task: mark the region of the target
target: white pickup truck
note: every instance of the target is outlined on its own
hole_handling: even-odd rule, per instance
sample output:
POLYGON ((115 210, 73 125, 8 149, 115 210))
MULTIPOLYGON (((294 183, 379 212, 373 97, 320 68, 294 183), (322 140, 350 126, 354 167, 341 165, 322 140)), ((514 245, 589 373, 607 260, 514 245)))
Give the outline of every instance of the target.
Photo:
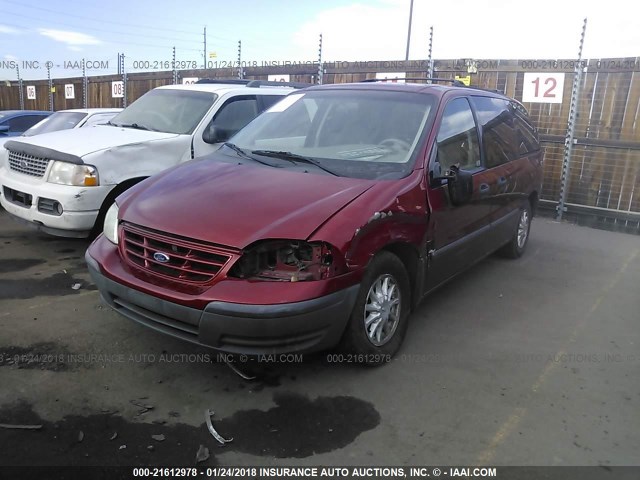
POLYGON ((162 86, 149 91, 113 118, 108 124, 86 129, 67 130, 7 141, 0 158, 0 202, 7 212, 49 234, 71 237, 86 237, 101 232, 104 215, 119 194, 147 177, 180 163, 212 152, 260 113, 302 85, 260 81, 230 80, 202 80, 196 84, 162 86))

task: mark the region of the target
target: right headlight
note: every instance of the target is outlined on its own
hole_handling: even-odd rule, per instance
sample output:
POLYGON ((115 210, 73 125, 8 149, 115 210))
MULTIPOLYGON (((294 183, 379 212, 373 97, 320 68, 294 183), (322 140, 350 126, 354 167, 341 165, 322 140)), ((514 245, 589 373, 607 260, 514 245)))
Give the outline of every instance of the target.
POLYGON ((117 245, 118 243, 118 216, 119 210, 118 205, 114 202, 109 209, 106 214, 104 221, 104 225, 103 232, 106 238, 113 243, 117 245))
POLYGON ((54 161, 50 170, 47 181, 50 183, 75 186, 99 186, 98 170, 93 166, 89 165, 79 165, 62 161, 54 161))

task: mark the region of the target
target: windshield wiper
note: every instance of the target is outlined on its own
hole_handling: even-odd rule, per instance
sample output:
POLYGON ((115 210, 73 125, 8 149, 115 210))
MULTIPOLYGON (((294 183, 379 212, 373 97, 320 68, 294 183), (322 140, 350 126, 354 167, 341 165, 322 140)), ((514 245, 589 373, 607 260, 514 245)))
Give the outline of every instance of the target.
POLYGON ((158 131, 156 130, 141 124, 136 123, 132 123, 130 124, 112 124, 112 125, 124 128, 132 128, 141 130, 152 131, 158 131))
POLYGON ((223 145, 233 150, 237 154, 242 157, 256 162, 265 165, 276 168, 282 168, 267 162, 262 161, 247 154, 246 152, 236 145, 230 142, 224 142, 223 145))
POLYGON ((294 163, 298 162, 311 164, 328 173, 334 176, 339 176, 338 174, 327 168, 323 166, 318 162, 312 158, 300 155, 287 151, 265 150, 254 150, 250 153, 254 154, 271 157, 278 158, 290 161, 294 163))

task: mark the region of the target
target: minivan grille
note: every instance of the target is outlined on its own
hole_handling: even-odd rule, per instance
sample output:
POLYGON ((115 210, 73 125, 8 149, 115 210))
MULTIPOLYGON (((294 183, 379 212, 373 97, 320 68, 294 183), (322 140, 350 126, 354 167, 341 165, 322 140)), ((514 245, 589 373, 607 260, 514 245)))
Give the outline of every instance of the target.
POLYGON ((217 247, 201 243, 197 241, 178 238, 125 223, 121 231, 122 235, 120 247, 124 257, 129 265, 151 275, 171 279, 181 283, 204 284, 212 281, 232 257, 232 253, 217 247))
POLYGON ((49 159, 9 150, 9 165, 11 170, 28 175, 41 178, 43 177, 49 162, 49 159))

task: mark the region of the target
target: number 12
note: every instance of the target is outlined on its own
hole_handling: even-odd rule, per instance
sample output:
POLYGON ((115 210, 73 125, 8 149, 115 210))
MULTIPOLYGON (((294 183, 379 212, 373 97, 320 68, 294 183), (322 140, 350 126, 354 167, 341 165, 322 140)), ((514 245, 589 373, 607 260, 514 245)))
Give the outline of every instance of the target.
MULTIPOLYGON (((557 84, 556 78, 551 77, 545 78, 544 84, 545 86, 551 84, 551 86, 543 93, 543 98, 555 98, 556 94, 551 92, 556 88, 557 84)), ((540 79, 539 77, 531 82, 535 85, 535 92, 534 96, 537 97, 539 96, 540 79)))

